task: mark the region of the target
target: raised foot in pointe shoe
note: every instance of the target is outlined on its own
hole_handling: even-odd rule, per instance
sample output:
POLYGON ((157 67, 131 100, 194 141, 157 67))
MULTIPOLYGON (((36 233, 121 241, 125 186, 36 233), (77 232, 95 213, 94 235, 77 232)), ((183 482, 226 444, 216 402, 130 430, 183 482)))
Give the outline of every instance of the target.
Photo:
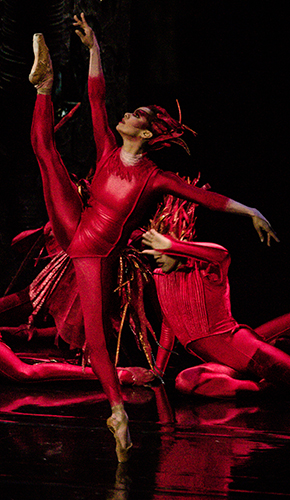
POLYGON ((128 420, 126 416, 121 420, 119 421, 113 416, 107 419, 107 425, 108 429, 112 432, 115 438, 116 442, 116 452, 119 463, 124 463, 128 461, 131 453, 131 449, 133 445, 131 441, 129 432, 128 427, 128 420), (123 446, 120 440, 120 436, 123 434, 125 436, 126 442, 126 446, 123 446))
POLYGON ((53 73, 51 59, 49 53, 48 47, 46 46, 43 34, 39 33, 35 33, 33 37, 33 41, 34 61, 31 71, 29 75, 29 80, 37 89, 42 88, 50 92, 52 86, 53 80, 53 73))

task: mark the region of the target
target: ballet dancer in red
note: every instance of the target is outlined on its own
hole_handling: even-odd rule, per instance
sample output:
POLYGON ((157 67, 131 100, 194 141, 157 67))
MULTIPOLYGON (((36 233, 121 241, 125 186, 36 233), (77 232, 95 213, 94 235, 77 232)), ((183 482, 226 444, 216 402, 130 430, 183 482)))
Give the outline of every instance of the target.
POLYGON ((163 317, 160 344, 157 354, 155 372, 158 376, 163 377, 176 337, 188 352, 200 358, 204 363, 182 371, 176 378, 176 388, 184 393, 215 397, 235 396, 239 391, 258 391, 266 385, 259 382, 263 379, 269 383, 290 388, 290 356, 269 343, 282 335, 290 335, 290 315, 287 314, 260 327, 253 331, 250 327, 238 324, 231 314, 230 291, 228 279, 228 270, 230 263, 230 255, 224 247, 216 244, 191 241, 180 241, 180 238, 191 238, 194 233, 194 206, 189 207, 187 211, 182 200, 176 200, 172 197, 168 197, 164 208, 160 208, 152 222, 152 228, 143 235, 143 243, 151 248, 143 253, 153 254, 158 266, 153 273, 163 317))
POLYGON ((120 250, 126 245, 132 230, 139 226, 144 217, 164 193, 169 193, 190 200, 212 209, 250 216, 261 239, 265 229, 269 245, 271 237, 277 239, 268 222, 258 211, 215 193, 210 193, 189 185, 172 173, 160 171, 149 159, 145 151, 160 148, 173 142, 182 143, 180 137, 186 129, 181 123, 171 118, 166 111, 157 106, 141 107, 133 113, 126 113, 116 128, 123 140, 122 148, 117 147, 115 138, 108 125, 105 103, 105 85, 101 62, 99 45, 93 32, 82 13, 80 17, 74 16, 76 32, 90 52, 88 87, 97 157, 96 169, 91 186, 91 194, 88 205, 84 210, 76 188, 72 182, 56 148, 53 133, 53 108, 50 94, 53 82, 53 71, 48 49, 42 34, 35 34, 33 40, 35 59, 29 78, 37 90, 37 95, 31 133, 32 145, 40 167, 47 211, 56 238, 61 247, 73 259, 84 319, 85 332, 92 368, 101 382, 112 409, 112 415, 107 422, 116 439, 116 450, 119 461, 126 461, 132 445, 128 427, 128 418, 124 408, 118 380, 106 346, 108 312, 112 288, 112 278, 120 250))

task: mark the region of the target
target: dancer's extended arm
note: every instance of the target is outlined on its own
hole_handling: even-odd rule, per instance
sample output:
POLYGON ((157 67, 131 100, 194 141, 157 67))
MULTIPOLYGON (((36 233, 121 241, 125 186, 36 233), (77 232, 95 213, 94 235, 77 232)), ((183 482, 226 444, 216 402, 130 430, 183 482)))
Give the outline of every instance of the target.
POLYGON ((278 242, 279 240, 267 219, 256 209, 247 206, 220 194, 202 189, 185 182, 178 176, 171 172, 162 172, 161 170, 155 180, 155 189, 161 193, 166 194, 171 194, 179 198, 187 199, 188 200, 204 206, 212 210, 228 212, 251 217, 252 221, 261 241, 264 241, 263 231, 267 232, 267 245, 270 246, 271 238, 278 242))

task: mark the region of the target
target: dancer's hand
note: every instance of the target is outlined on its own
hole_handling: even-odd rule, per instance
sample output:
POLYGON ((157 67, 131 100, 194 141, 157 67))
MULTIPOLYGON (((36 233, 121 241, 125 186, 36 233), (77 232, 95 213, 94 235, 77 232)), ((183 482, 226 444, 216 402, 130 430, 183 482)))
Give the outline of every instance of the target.
POLYGON ((85 19, 84 13, 81 13, 79 19, 76 14, 74 17, 75 23, 74 21, 73 25, 80 28, 82 29, 76 29, 75 32, 79 37, 84 45, 90 49, 94 47, 94 45, 98 45, 95 35, 92 29, 87 23, 85 19))
POLYGON ((264 242, 264 236, 263 232, 265 231, 267 234, 267 245, 270 246, 272 237, 276 242, 280 241, 276 234, 273 230, 270 224, 267 220, 257 209, 249 207, 238 202, 232 199, 229 199, 225 208, 226 212, 234 213, 236 214, 250 216, 252 219, 253 224, 259 236, 261 242, 264 242))
POLYGON ((252 215, 252 219, 254 227, 256 230, 259 236, 261 242, 264 242, 264 236, 263 232, 265 231, 267 234, 267 246, 270 246, 271 242, 271 238, 273 238, 276 242, 280 241, 276 234, 273 230, 270 224, 264 216, 257 210, 256 209, 254 215, 252 215))
POLYGON ((169 239, 165 236, 159 233, 156 230, 152 229, 148 231, 142 236, 142 243, 152 248, 151 249, 151 250, 148 249, 143 251, 141 253, 155 255, 159 254, 158 250, 164 250, 170 248, 171 248, 172 245, 170 239, 169 239))

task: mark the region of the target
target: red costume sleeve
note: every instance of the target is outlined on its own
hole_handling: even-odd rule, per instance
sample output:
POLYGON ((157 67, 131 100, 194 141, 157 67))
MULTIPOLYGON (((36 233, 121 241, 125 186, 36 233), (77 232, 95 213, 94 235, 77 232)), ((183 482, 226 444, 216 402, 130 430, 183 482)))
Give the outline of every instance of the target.
POLYGON ((115 137, 109 126, 105 104, 105 81, 103 75, 96 77, 88 77, 88 93, 90 102, 94 136, 96 146, 97 158, 97 163, 100 161, 103 155, 108 155, 110 151, 117 147, 115 137))
POLYGON ((166 238, 170 239, 172 245, 171 247, 161 252, 171 256, 188 257, 192 257, 198 260, 209 262, 220 265, 224 264, 226 261, 228 266, 230 262, 230 257, 229 253, 226 248, 219 245, 213 243, 195 242, 189 242, 177 240, 167 235, 166 234, 166 238))
POLYGON ((229 201, 229 198, 214 192, 199 188, 189 184, 172 172, 163 172, 160 169, 154 181, 154 188, 158 193, 158 191, 163 194, 171 194, 179 198, 185 199, 204 206, 212 210, 219 211, 225 211, 229 201))

